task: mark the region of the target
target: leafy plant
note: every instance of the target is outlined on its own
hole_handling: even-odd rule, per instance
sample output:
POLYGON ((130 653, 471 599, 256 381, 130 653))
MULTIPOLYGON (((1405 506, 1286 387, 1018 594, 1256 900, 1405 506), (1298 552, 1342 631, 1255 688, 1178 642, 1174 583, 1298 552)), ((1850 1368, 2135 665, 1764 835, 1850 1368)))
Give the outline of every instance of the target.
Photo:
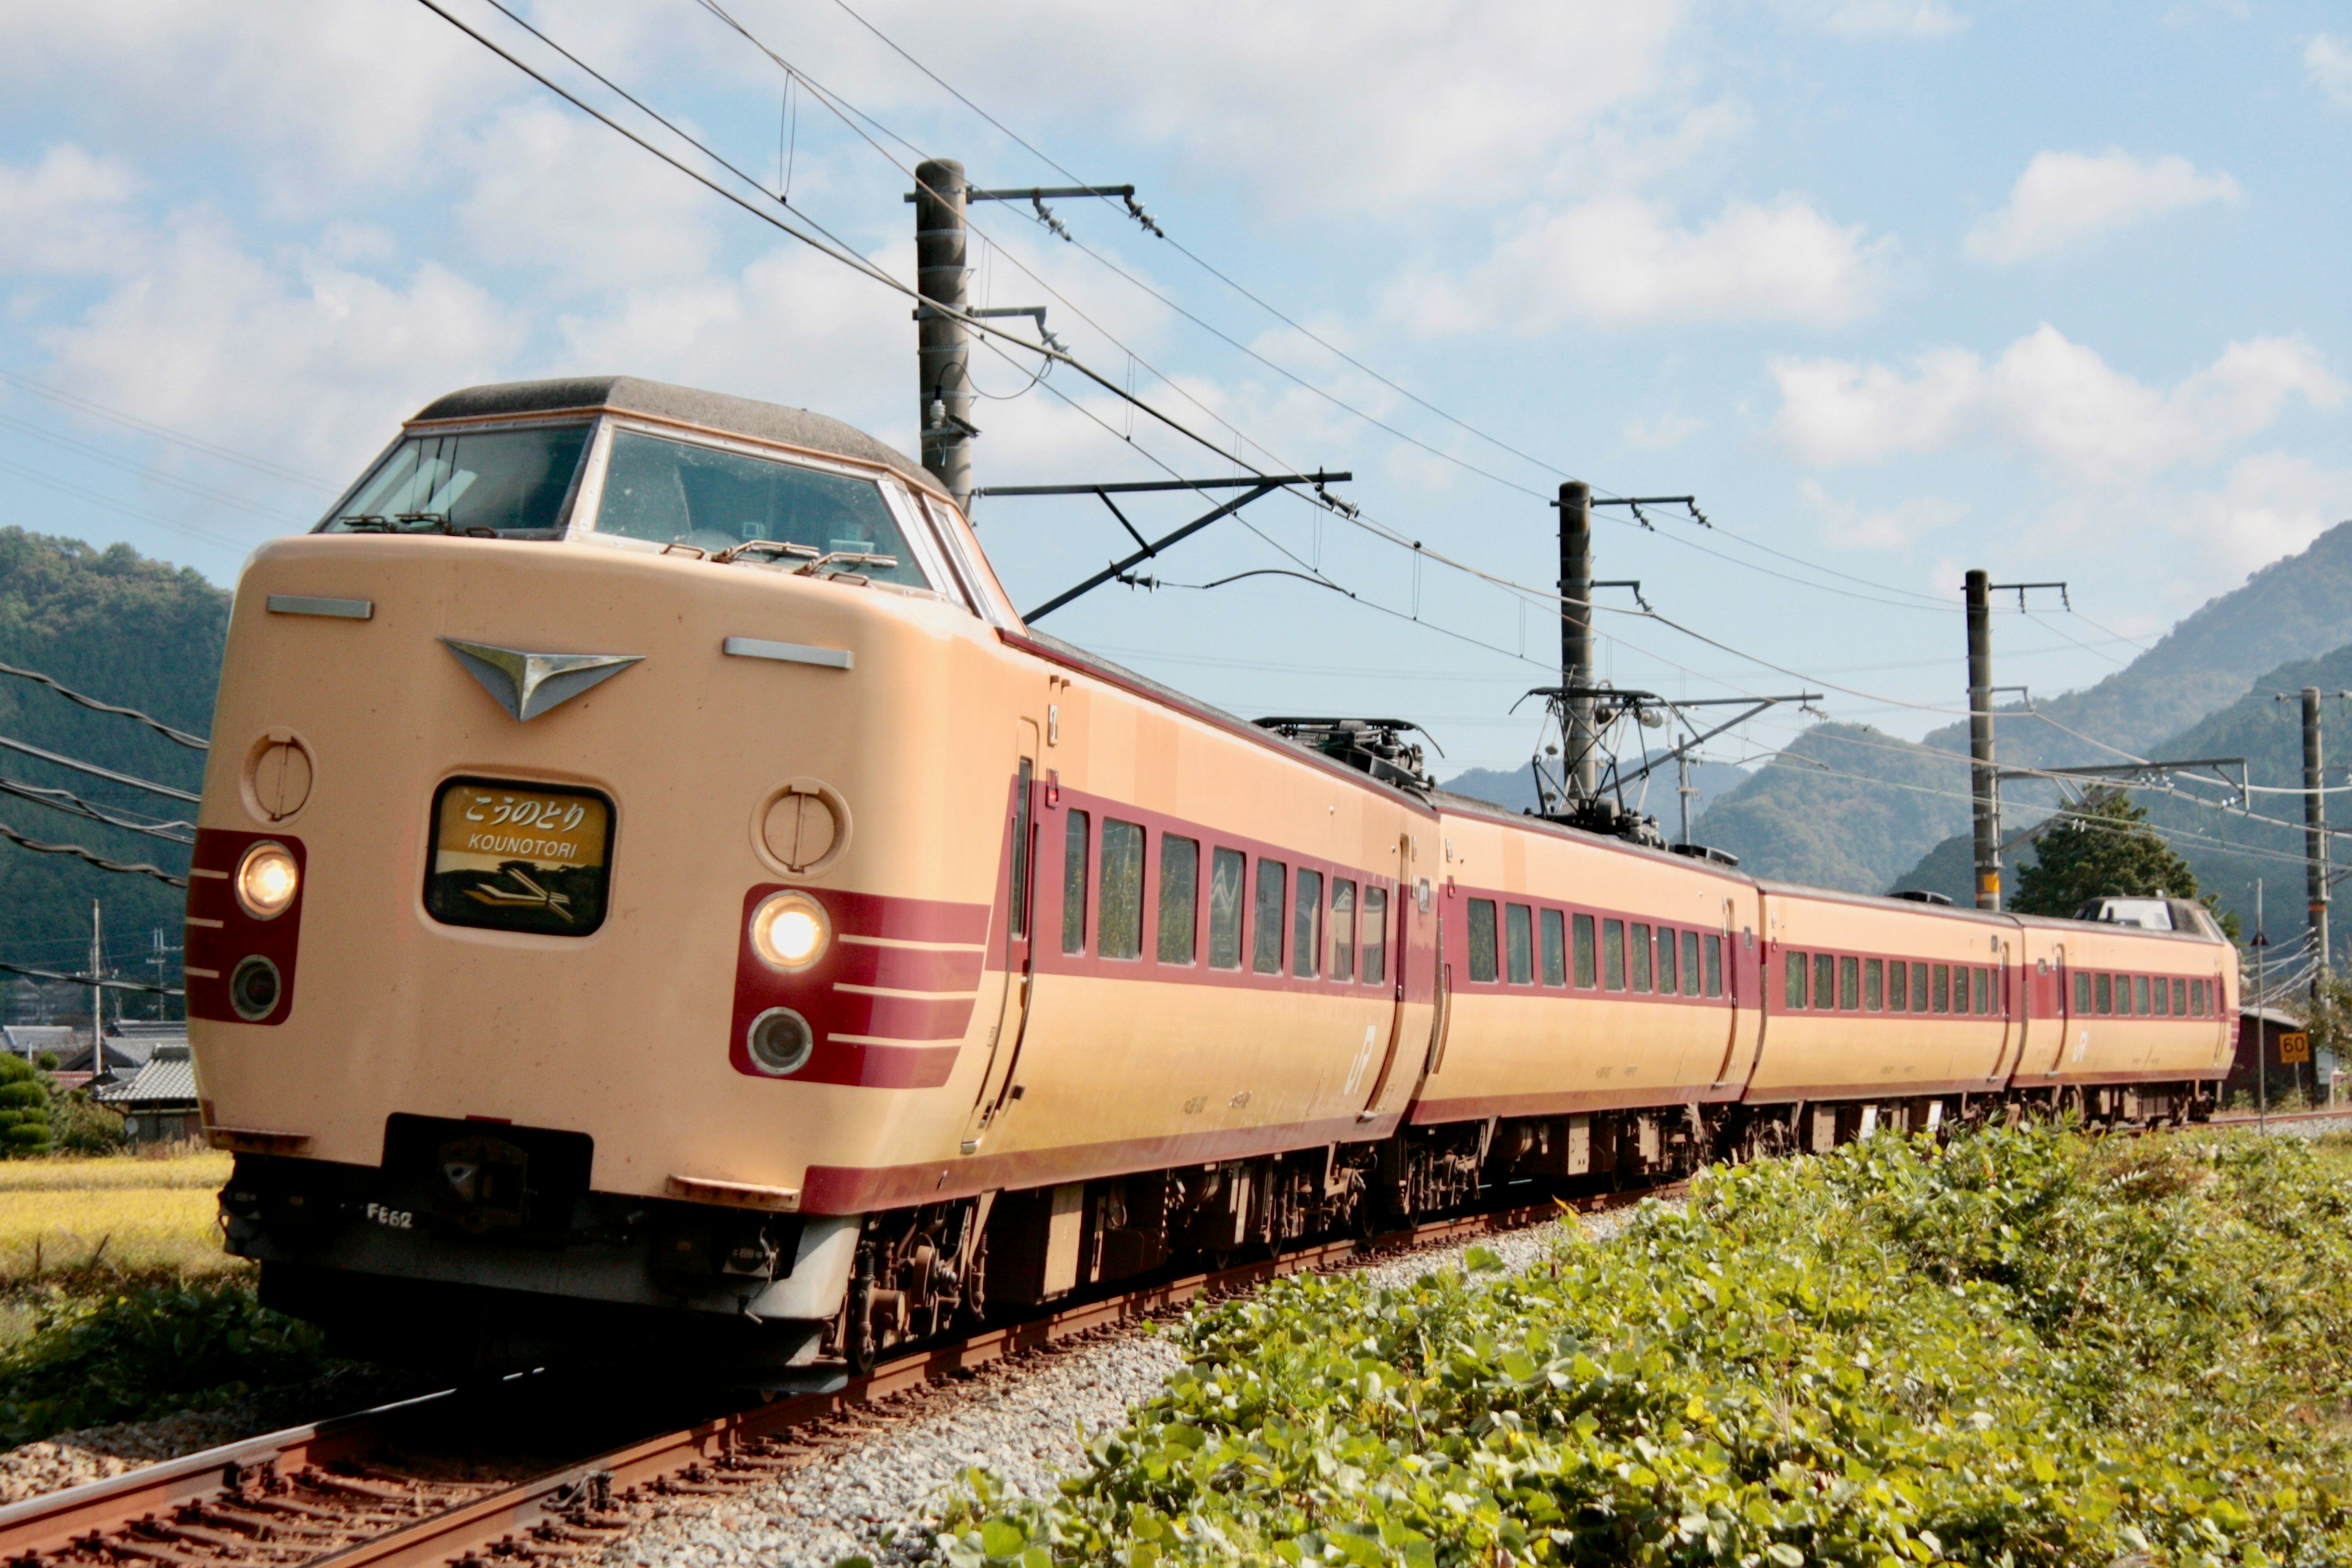
POLYGON ((17 1158, 46 1154, 51 1147, 50 1091, 47 1080, 37 1069, 18 1057, 0 1055, 0 1157, 17 1158))
POLYGON ((2352 1352, 2332 1331, 2352 1308, 2352 1189, 2291 1141, 2089 1142, 2055 1130, 1995 1130, 1937 1145, 1879 1135, 1822 1160, 1770 1163, 1711 1173, 1682 1211, 1655 1208, 1610 1243, 1569 1242, 1524 1276, 1432 1274, 1407 1289, 1379 1290, 1352 1277, 1303 1277, 1197 1317, 1185 1330, 1192 1363, 1046 1503, 1021 1503, 974 1482, 949 1511, 940 1544, 958 1568, 1257 1562, 1296 1564, 1842 1564, 2314 1563, 2352 1561, 2352 1441, 2339 1415, 2352 1388, 2352 1352))
POLYGON ((78 1089, 56 1098, 50 1105, 50 1121, 54 1147, 63 1152, 97 1155, 112 1153, 130 1146, 122 1115, 98 1102, 86 1089, 78 1089))

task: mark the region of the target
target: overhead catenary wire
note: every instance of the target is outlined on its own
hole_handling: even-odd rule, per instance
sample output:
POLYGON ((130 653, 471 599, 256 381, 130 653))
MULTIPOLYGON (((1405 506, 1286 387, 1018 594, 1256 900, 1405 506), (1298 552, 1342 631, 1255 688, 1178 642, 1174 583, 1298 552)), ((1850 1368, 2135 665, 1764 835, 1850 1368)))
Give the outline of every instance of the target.
POLYGON ((68 687, 48 675, 0 662, 0 675, 31 681, 46 686, 68 700, 91 710, 131 719, 178 744, 200 751, 208 750, 209 742, 206 739, 175 728, 138 710, 89 696, 68 687))
POLYGON ((48 982, 75 984, 96 989, 115 990, 171 997, 184 996, 184 988, 164 986, 152 984, 72 973, 0 961, 0 972, 48 982))
POLYGON ((67 790, 32 784, 0 775, 0 793, 137 834, 184 846, 193 845, 195 824, 183 820, 140 822, 110 811, 67 790))
POLYGON ((148 876, 184 890, 187 886, 187 879, 151 864, 118 861, 79 845, 52 843, 34 838, 0 821, 0 837, 33 852, 74 858, 109 872, 148 876))
POLYGON ((149 793, 194 805, 201 805, 201 795, 176 787, 159 784, 58 753, 9 737, 0 736, 0 747, 31 756, 42 761, 149 793))

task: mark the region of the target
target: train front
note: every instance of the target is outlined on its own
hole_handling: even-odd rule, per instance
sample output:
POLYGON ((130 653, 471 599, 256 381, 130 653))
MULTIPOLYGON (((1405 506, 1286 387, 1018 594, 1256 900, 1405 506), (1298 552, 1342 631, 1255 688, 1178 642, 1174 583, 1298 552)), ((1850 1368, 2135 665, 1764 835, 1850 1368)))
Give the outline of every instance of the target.
POLYGON ((984 951, 999 887, 1013 726, 987 722, 1001 597, 961 521, 912 464, 843 425, 795 411, 623 379, 475 389, 425 409, 316 531, 262 548, 237 588, 188 902, 187 1001, 205 1123, 238 1161, 222 1198, 229 1250, 260 1261, 268 1302, 325 1325, 346 1353, 499 1369, 597 1352, 636 1363, 668 1352, 751 1374, 840 1354, 860 1219, 823 1200, 826 1180, 954 1151, 964 1041, 989 1037, 1003 980, 984 951))

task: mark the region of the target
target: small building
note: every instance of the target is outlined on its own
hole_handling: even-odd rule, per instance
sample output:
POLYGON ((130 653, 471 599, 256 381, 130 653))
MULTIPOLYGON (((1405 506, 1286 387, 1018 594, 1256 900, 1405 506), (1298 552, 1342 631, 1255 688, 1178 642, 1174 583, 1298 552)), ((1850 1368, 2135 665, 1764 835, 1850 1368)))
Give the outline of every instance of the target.
POLYGON ((201 1137, 203 1131, 190 1048, 184 1037, 175 1043, 155 1043, 146 1063, 127 1078, 92 1090, 100 1102, 123 1114, 125 1132, 134 1143, 171 1142, 201 1137))
POLYGON ((2268 1103, 2273 1106, 2328 1102, 2331 1070, 2341 1064, 2317 1059, 2327 1053, 2315 1052, 2312 1059, 2296 1064, 2281 1060, 2281 1037, 2305 1030, 2304 1018, 2276 1007, 2242 1008, 2235 1053, 2221 1091, 2222 1107, 2253 1106, 2261 1102, 2256 1063, 2259 1058, 2268 1080, 2268 1103))

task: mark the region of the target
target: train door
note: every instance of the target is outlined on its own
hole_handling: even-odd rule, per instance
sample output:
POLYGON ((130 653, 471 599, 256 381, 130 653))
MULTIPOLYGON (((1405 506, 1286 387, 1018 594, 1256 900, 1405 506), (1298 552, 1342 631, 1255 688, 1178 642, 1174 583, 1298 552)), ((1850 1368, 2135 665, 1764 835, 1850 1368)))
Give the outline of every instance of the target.
MULTIPOLYGON (((1383 1096, 1391 1084, 1406 1026, 1406 1017, 1419 968, 1415 962, 1416 934, 1426 918, 1415 891, 1412 835, 1400 835, 1397 856, 1400 876, 1387 896, 1391 903, 1391 918, 1385 921, 1391 970, 1392 1008, 1385 1051, 1358 1118, 1359 1124, 1378 1119, 1383 1096)), ((1418 945, 1428 946, 1429 937, 1423 935, 1418 945)))
POLYGON ((996 1026, 991 1036, 989 1059, 963 1134, 964 1152, 974 1152, 988 1127, 1003 1110, 1026 1025, 1034 984, 1033 935, 1036 877, 1037 796, 1041 790, 1036 765, 1038 726, 1025 718, 1018 722, 1019 751, 1008 826, 1007 913, 999 952, 1003 972, 996 1026))
POLYGON ((1727 897, 1723 902, 1720 942, 1723 949, 1717 965, 1724 995, 1729 1005, 1723 1011, 1721 1047, 1711 1087, 1720 1088, 1747 1076, 1750 1063, 1738 1060, 1741 1032, 1742 994, 1739 981, 1746 966, 1741 963, 1736 903, 1727 897))
POLYGON ((1995 1000, 1999 1011, 2002 1030, 1990 1077, 2005 1079, 2014 1069, 2011 1052, 2021 1054, 2025 1039, 2025 1018, 2029 1009, 2027 1000, 2030 991, 2030 972, 2022 965, 2012 966, 2017 954, 2011 942, 2004 941, 2000 943, 1999 982, 1995 1000))

